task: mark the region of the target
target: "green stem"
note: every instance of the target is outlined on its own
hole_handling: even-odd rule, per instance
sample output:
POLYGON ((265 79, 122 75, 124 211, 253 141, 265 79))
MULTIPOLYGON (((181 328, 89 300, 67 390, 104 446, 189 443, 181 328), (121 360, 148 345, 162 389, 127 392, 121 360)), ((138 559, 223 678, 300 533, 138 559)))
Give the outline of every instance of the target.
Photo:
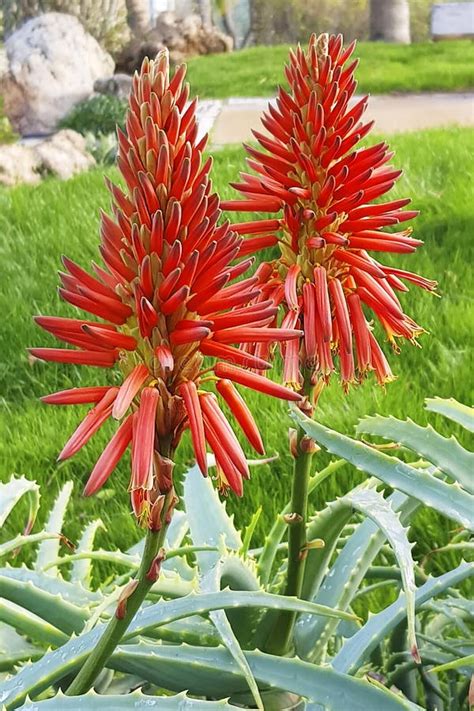
POLYGON ((143 556, 136 578, 138 582, 137 586, 126 600, 123 614, 119 619, 115 614, 110 620, 99 642, 67 690, 65 695, 74 696, 83 694, 91 689, 97 677, 104 667, 120 641, 143 602, 148 592, 156 581, 153 576, 147 577, 153 563, 164 543, 167 527, 165 520, 170 501, 170 495, 167 495, 163 509, 162 525, 159 531, 147 531, 143 556))
MULTIPOLYGON (((306 436, 304 430, 298 426, 297 433, 297 443, 292 485, 291 508, 288 523, 288 564, 285 591, 285 596, 300 598, 301 594, 305 567, 307 539, 306 534, 309 485, 313 454, 302 449, 302 441, 306 436)), ((281 656, 289 650, 296 618, 296 614, 288 611, 281 611, 278 616, 267 641, 266 651, 281 656)), ((310 393, 310 386, 306 381, 305 393, 310 393)))

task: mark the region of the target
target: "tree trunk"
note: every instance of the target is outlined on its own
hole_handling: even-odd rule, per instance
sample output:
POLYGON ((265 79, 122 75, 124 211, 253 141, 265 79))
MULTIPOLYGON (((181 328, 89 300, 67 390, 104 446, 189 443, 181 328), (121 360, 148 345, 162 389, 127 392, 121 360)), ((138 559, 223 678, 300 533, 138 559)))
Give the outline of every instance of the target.
POLYGON ((149 0, 126 0, 127 20, 130 28, 134 36, 143 36, 150 28, 151 21, 150 14, 150 5, 149 0))
POLYGON ((409 4, 408 0, 370 0, 370 40, 407 44, 411 43, 410 32, 410 17, 409 4))
POLYGON ((212 17, 212 0, 198 0, 199 15, 200 15, 204 28, 209 28, 213 26, 212 17))
POLYGON ((250 22, 252 39, 255 45, 267 45, 272 44, 274 35, 273 22, 273 4, 267 0, 250 0, 250 22))

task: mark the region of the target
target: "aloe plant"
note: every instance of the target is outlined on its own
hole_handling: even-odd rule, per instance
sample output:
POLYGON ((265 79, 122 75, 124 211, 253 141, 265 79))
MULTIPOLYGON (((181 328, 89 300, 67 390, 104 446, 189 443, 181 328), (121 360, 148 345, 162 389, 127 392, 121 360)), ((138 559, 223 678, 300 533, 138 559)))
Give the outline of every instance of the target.
MULTIPOLYGON (((286 536, 289 508, 285 508, 261 548, 252 548, 253 521, 243 538, 210 483, 194 467, 186 474, 181 507, 166 534, 167 557, 161 575, 96 684, 95 691, 83 697, 63 696, 71 678, 97 643, 117 602, 140 563, 143 540, 127 551, 103 550, 93 544, 101 521, 88 523, 74 550, 60 533, 73 485, 64 485, 41 531, 33 527, 39 504, 39 486, 22 476, 0 486, 0 522, 4 523, 21 499, 30 499, 25 529, 0 544, 0 699, 5 709, 70 709, 133 708, 182 709, 255 707, 263 709, 303 708, 341 710, 350 698, 352 709, 465 709, 474 649, 469 629, 472 606, 465 597, 467 580, 474 575, 474 564, 465 561, 439 577, 431 577, 423 566, 413 560, 409 538, 409 523, 421 506, 429 506, 472 529, 473 500, 463 466, 471 456, 454 438, 446 439, 411 422, 379 417, 362 419, 357 431, 395 440, 413 453, 411 463, 321 426, 295 409, 292 414, 307 434, 340 457, 310 479, 310 494, 345 461, 365 469, 370 476, 365 483, 324 506, 308 523, 303 600, 281 596, 286 564, 286 536), (296 615, 290 658, 277 657, 264 651, 281 609, 296 615), (361 598, 383 586, 393 602, 367 619, 358 617, 361 598), (105 560, 117 573, 97 590, 91 583, 93 567, 105 560), (30 565, 19 565, 23 551, 29 551, 30 565)), ((469 551, 467 538, 459 533, 450 545, 469 551)), ((462 424, 468 428, 474 419, 472 410, 463 409, 462 424)), ((448 415, 452 406, 437 399, 437 411, 448 415)))

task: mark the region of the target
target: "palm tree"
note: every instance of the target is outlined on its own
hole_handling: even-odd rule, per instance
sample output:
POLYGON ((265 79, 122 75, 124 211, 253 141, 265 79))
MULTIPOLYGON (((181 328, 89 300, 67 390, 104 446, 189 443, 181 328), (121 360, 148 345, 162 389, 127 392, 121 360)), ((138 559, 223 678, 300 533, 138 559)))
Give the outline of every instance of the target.
POLYGON ((129 26, 132 32, 136 36, 140 36, 145 34, 150 28, 150 5, 149 0, 126 0, 127 16, 129 26))
POLYGON ((370 40, 389 42, 409 44, 411 40, 410 35, 410 12, 408 0, 370 0, 370 40))

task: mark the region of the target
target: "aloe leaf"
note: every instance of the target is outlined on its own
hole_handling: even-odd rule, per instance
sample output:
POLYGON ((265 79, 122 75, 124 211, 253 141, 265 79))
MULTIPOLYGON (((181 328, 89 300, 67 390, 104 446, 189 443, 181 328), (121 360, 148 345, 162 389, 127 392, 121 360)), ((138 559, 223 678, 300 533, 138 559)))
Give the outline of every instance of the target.
MULTIPOLYGON (((54 504, 44 528, 46 532, 61 534, 66 509, 72 492, 73 486, 72 482, 66 482, 62 488, 54 504)), ((35 568, 39 571, 43 569, 49 563, 59 557, 60 539, 47 540, 42 542, 39 547, 36 559, 35 568)), ((51 576, 57 576, 57 569, 54 567, 47 572, 51 576)))
POLYGON ((30 545, 46 540, 54 538, 59 538, 57 534, 45 532, 38 532, 40 533, 25 535, 19 535, 1 545, 0 546, 0 557, 3 557, 11 553, 16 551, 23 546, 30 545))
MULTIPOLYGON (((242 541, 239 533, 235 527, 233 521, 226 512, 225 507, 219 499, 218 495, 209 478, 204 478, 196 465, 187 472, 184 482, 184 491, 183 498, 190 529, 190 534, 193 544, 199 546, 223 546, 229 549, 237 551, 242 548, 242 541)), ((216 562, 219 557, 219 552, 202 552, 197 554, 198 566, 202 574, 207 572, 216 562)))
POLYGON ((39 487, 37 483, 22 477, 17 478, 12 477, 9 482, 4 483, 0 483, 0 530, 13 509, 23 496, 29 497, 29 514, 25 528, 26 533, 33 527, 39 507, 40 496, 39 487))
MULTIPOLYGON (((355 674, 373 650, 403 619, 406 614, 406 596, 402 593, 397 601, 369 619, 359 632, 347 640, 333 660, 332 665, 338 671, 349 674, 355 674)), ((416 609, 431 599, 463 581, 474 574, 474 563, 463 562, 456 568, 443 575, 436 578, 431 578, 417 590, 415 597, 415 605, 416 609)))
POLYGON ((15 665, 31 659, 41 657, 44 651, 35 646, 25 639, 25 637, 19 634, 10 626, 4 623, 0 623, 0 672, 11 671, 15 665))
POLYGON ((373 521, 380 529, 393 548, 400 568, 405 595, 407 612, 408 638, 411 653, 416 659, 418 655, 415 633, 415 591, 414 564, 411 552, 412 547, 408 540, 406 531, 388 502, 380 494, 372 490, 359 489, 350 495, 352 506, 373 521))
POLYGON ((239 553, 243 556, 247 555, 250 547, 251 541, 255 531, 256 526, 260 518, 262 511, 262 506, 260 506, 254 513, 248 525, 245 530, 244 538, 242 547, 239 553))
MULTIPOLYGON (((287 530, 287 524, 284 519, 285 515, 291 512, 291 504, 288 503, 276 520, 266 538, 257 566, 259 577, 264 586, 268 585, 278 548, 287 530)), ((347 463, 343 460, 337 460, 332 462, 325 468, 310 478, 308 486, 308 492, 309 494, 327 478, 347 463)))
MULTIPOLYGON (((306 698, 310 704, 320 704, 328 711, 340 711, 350 707, 351 711, 387 711, 414 710, 420 707, 382 688, 361 680, 336 672, 329 667, 320 667, 295 659, 287 659, 255 651, 244 653, 254 676, 263 688, 280 689, 306 698)), ((133 672, 139 669, 141 675, 151 682, 170 688, 179 688, 192 685, 192 692, 200 695, 205 693, 222 696, 243 691, 245 687, 236 662, 225 648, 210 648, 169 645, 142 645, 119 647, 110 665, 115 669, 124 672, 133 672)))
POLYGON ((474 409, 459 402, 452 398, 448 399, 437 398, 429 398, 425 400, 427 410, 438 413, 459 424, 470 432, 474 432, 474 409))
POLYGON ((72 562, 77 563, 87 561, 99 560, 111 563, 116 566, 124 566, 131 569, 137 568, 140 563, 140 559, 129 555, 120 551, 114 551, 98 549, 93 551, 81 552, 71 554, 51 560, 48 564, 43 567, 43 572, 47 572, 60 566, 68 564, 72 562))
MULTIPOLYGON (((243 561, 235 556, 226 555, 220 558, 217 562, 202 578, 200 588, 202 592, 215 593, 221 589, 221 582, 224 576, 237 578, 240 584, 243 578, 244 585, 239 584, 239 588, 258 590, 259 584, 252 572, 246 567, 243 561)), ((258 709, 264 710, 263 704, 258 687, 236 636, 224 610, 210 611, 210 617, 223 643, 235 660, 244 676, 258 709)), ((246 631, 242 629, 242 625, 249 624, 252 618, 240 620, 239 632, 245 636, 246 631)))
MULTIPOLYGON (((197 594, 176 600, 160 602, 145 608, 138 612, 123 639, 125 642, 138 635, 146 635, 148 630, 195 615, 202 615, 218 609, 233 609, 237 607, 268 607, 278 609, 286 609, 296 612, 314 612, 314 614, 326 614, 344 619, 353 619, 352 615, 304 601, 262 592, 254 592, 225 590, 218 593, 197 594)), ((59 649, 47 653, 38 661, 21 669, 14 677, 4 682, 0 694, 0 703, 4 703, 6 711, 16 708, 29 696, 38 694, 67 675, 74 672, 84 661, 98 642, 105 628, 105 624, 100 624, 92 630, 70 640, 59 649)))
POLYGON ((60 709, 66 711, 108 711, 112 709, 116 711, 134 709, 142 710, 154 709, 169 711, 217 711, 236 708, 224 700, 220 701, 209 701, 189 698, 185 693, 174 696, 164 696, 160 697, 145 695, 138 691, 125 695, 101 695, 92 691, 78 697, 67 696, 60 692, 53 698, 41 701, 28 702, 21 707, 21 711, 56 711, 60 709))
POLYGON ((474 531, 474 496, 427 473, 373 448, 330 429, 308 418, 296 408, 291 407, 291 416, 304 429, 307 434, 334 454, 342 457, 363 471, 369 473, 387 484, 418 500, 422 503, 435 509, 469 529, 474 531))
POLYGON ((212 623, 198 616, 194 616, 182 620, 178 620, 167 625, 160 626, 147 632, 147 636, 152 638, 180 644, 183 643, 200 646, 218 646, 222 643, 218 633, 212 623))
POLYGON ((380 436, 397 442, 405 446, 434 464, 460 484, 470 493, 474 493, 474 455, 459 444, 455 437, 445 438, 430 426, 423 427, 410 420, 403 421, 393 417, 384 417, 376 415, 362 418, 357 427, 357 432, 380 436))
MULTIPOLYGON (((367 519, 357 527, 348 539, 321 584, 313 586, 310 599, 321 604, 333 605, 340 609, 346 609, 351 605, 356 594, 374 559, 387 539, 382 530, 372 520, 367 519)), ((321 661, 324 657, 327 644, 336 627, 327 620, 303 614, 299 616, 295 629, 295 641, 298 654, 306 659, 321 661)), ((393 510, 398 512, 405 523, 419 504, 399 492, 394 492, 388 499, 393 510)), ((317 582, 321 579, 321 572, 316 567, 316 572, 307 566, 305 573, 309 580, 316 574, 317 582)), ((346 506, 350 503, 350 494, 336 502, 339 507, 346 506)), ((318 523, 317 515, 313 525, 318 523)), ((345 521, 339 521, 340 528, 345 521)), ((321 551, 314 551, 315 555, 321 551)), ((320 564, 321 560, 314 562, 320 564)))
POLYGON ((68 636, 62 632, 56 627, 50 624, 40 617, 20 606, 8 600, 0 598, 0 621, 9 625, 17 631, 33 639, 42 643, 51 644, 58 647, 68 641, 68 636))
POLYGON ((102 594, 96 591, 91 591, 86 589, 79 584, 75 584, 58 577, 54 578, 44 573, 35 571, 30 569, 25 566, 17 567, 7 566, 0 568, 0 583, 4 577, 16 580, 25 584, 31 584, 39 589, 52 595, 60 596, 64 601, 69 602, 76 606, 84 607, 97 602, 102 599, 102 594))
MULTIPOLYGON (((98 518, 87 525, 83 531, 76 550, 76 554, 82 554, 90 552, 93 550, 94 541, 97 531, 101 528, 105 529, 103 522, 98 518)), ((72 565, 70 578, 72 582, 77 582, 87 588, 89 587, 92 570, 91 559, 85 559, 75 560, 72 565)))
POLYGON ((87 618, 87 611, 68 601, 59 594, 52 594, 38 587, 31 582, 25 584, 22 580, 8 575, 11 570, 0 571, 0 599, 4 598, 36 615, 43 620, 69 635, 75 632, 77 633, 81 631, 87 618))
POLYGON ((474 667, 474 654, 470 654, 472 655, 465 656, 440 665, 430 669, 430 672, 437 673, 454 669, 458 669, 464 667, 474 667))

